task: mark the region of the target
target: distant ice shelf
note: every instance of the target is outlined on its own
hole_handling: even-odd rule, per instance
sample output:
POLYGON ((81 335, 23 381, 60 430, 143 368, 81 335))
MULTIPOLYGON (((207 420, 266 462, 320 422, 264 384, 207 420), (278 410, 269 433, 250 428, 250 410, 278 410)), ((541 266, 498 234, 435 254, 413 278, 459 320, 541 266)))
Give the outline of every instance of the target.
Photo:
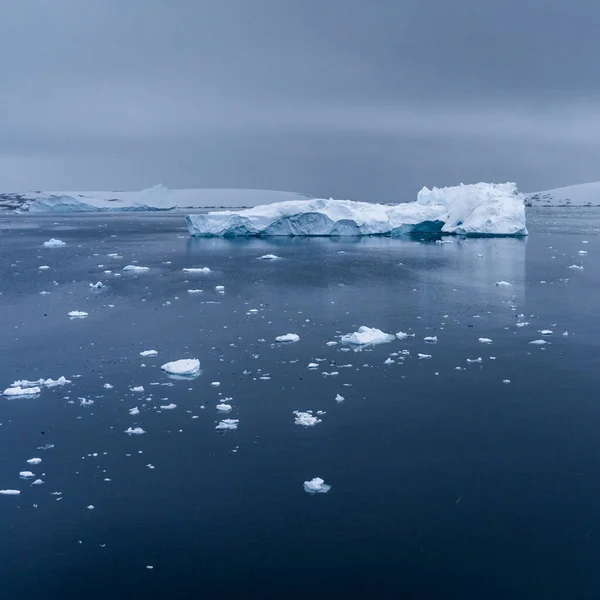
POLYGON ((374 204, 347 200, 319 199, 283 202, 237 211, 217 211, 186 216, 191 236, 213 237, 220 236, 349 236, 421 234, 453 234, 479 236, 527 236, 524 198, 513 183, 497 184, 480 183, 446 188, 422 189, 414 202, 391 205, 374 204))
POLYGON ((526 206, 535 207, 589 207, 600 206, 600 182, 588 183, 568 186, 549 190, 526 194, 525 199, 526 206))

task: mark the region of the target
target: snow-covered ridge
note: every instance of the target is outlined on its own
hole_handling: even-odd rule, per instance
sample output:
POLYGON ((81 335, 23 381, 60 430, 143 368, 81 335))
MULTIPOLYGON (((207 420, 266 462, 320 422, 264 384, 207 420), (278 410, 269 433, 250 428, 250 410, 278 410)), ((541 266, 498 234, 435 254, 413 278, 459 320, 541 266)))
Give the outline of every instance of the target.
POLYGON ((197 236, 297 236, 394 235, 413 233, 442 233, 466 235, 515 236, 527 235, 523 194, 519 194, 514 183, 497 184, 480 183, 446 188, 421 189, 415 202, 390 205, 375 204, 345 200, 321 199, 281 202, 240 211, 219 211, 187 216, 190 235, 197 236))
POLYGON ((245 207, 284 201, 305 200, 311 197, 306 195, 292 192, 248 189, 181 189, 171 190, 161 184, 141 191, 91 191, 46 191, 0 194, 0 208, 12 209, 24 212, 84 212, 139 211, 163 211, 177 209, 236 207, 245 207))
POLYGON ((571 206, 580 207, 585 207, 600 206, 600 182, 594 182, 563 187, 534 193, 526 194, 525 199, 526 206, 534 207, 538 206, 559 207, 567 207, 571 206))

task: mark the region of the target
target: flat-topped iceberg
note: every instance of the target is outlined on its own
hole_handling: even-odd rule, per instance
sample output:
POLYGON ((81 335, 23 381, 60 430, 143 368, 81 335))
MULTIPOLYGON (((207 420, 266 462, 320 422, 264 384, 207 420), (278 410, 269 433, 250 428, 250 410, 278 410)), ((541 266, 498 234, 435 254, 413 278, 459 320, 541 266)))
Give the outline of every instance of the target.
POLYGON ((482 236, 527 236, 524 199, 513 183, 497 184, 478 183, 453 187, 429 189, 425 187, 419 193, 415 202, 392 205, 376 204, 346 200, 321 199, 281 202, 239 211, 215 211, 204 214, 190 215, 186 217, 190 234, 194 236, 326 236, 395 235, 415 233, 439 233, 482 236))

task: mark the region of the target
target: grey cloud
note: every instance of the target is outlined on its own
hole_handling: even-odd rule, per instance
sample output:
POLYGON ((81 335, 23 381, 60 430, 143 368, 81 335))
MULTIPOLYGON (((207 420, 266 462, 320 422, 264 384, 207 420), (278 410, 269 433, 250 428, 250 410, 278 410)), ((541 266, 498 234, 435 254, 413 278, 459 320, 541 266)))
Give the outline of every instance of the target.
POLYGON ((420 186, 487 180, 515 180, 524 191, 600 178, 600 80, 594 76, 599 51, 600 7, 596 0, 507 0, 498 3, 479 0, 176 0, 5 0, 0 6, 0 185, 1 189, 80 188, 140 188, 161 181, 172 187, 256 187, 291 189, 316 194, 379 200, 412 199, 420 186))

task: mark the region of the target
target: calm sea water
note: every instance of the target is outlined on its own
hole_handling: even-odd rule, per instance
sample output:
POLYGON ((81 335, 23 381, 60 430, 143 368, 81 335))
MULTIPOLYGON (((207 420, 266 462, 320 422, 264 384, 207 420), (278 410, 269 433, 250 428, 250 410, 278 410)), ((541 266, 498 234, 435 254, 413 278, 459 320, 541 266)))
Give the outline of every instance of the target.
POLYGON ((0 388, 18 380, 66 376, 73 383, 43 390, 38 398, 0 399, 0 489, 20 489, 20 496, 0 496, 0 597, 10 599, 101 598, 305 598, 309 596, 429 599, 599 598, 600 592, 600 415, 598 354, 600 290, 600 210, 540 209, 528 212, 529 239, 449 239, 450 243, 413 239, 189 239, 181 215, 0 217, 0 388), (416 336, 357 351, 326 345, 363 325, 416 336), (203 374, 191 381, 169 380, 159 365, 179 358, 200 358, 203 374), (294 424, 294 410, 324 411, 317 426, 306 428, 294 424), (302 483, 318 476, 332 487, 328 494, 305 494, 302 483), (214 428, 222 418, 239 419, 238 430, 220 432, 214 428), (151 269, 141 274, 122 273, 122 267, 136 262, 151 269), (276 335, 298 333, 299 343, 276 345, 276 335), (67 242, 65 248, 45 249, 41 244, 53 236, 67 242), (207 266, 212 273, 189 275, 182 268, 207 266), (234 410, 221 415, 215 407, 227 397, 234 410), (43 485, 18 477, 22 470, 32 470, 43 485), (147 431, 137 437, 123 433, 129 426, 147 431), (89 312, 86 319, 69 319, 72 310, 89 312), (273 262, 256 259, 269 252, 282 258, 273 262), (158 357, 140 357, 140 351, 157 349, 158 357), (107 286, 95 292, 89 285, 99 280, 107 286), (424 336, 438 336, 437 344, 425 343, 424 336))

